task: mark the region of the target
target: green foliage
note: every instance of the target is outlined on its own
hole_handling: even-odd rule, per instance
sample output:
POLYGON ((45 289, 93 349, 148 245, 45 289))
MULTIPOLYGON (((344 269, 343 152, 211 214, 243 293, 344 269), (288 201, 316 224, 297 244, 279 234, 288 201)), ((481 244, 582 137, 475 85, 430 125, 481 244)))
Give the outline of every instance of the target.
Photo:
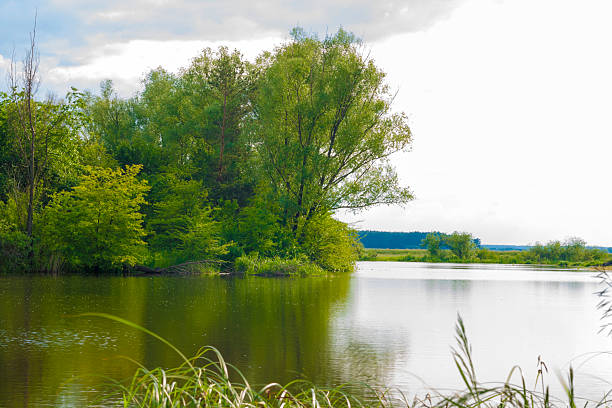
POLYGON ((10 101, 7 95, 0 92, 0 167, 3 171, 0 172, 0 199, 6 199, 9 191, 12 184, 11 179, 12 168, 19 162, 17 147, 10 131, 8 117, 10 101))
POLYGON ((323 275, 326 271, 303 257, 301 258, 284 258, 276 257, 260 258, 256 252, 248 255, 244 255, 237 258, 234 263, 234 267, 237 272, 244 273, 249 275, 272 276, 294 276, 323 275))
POLYGON ((292 41, 276 49, 273 54, 266 54, 258 61, 262 69, 258 82, 258 90, 254 105, 255 115, 250 127, 251 137, 257 149, 260 170, 282 209, 280 220, 292 230, 297 238, 300 234, 299 228, 305 226, 313 217, 344 208, 356 210, 383 203, 404 203, 413 198, 407 188, 400 187, 396 174, 386 158, 393 153, 407 149, 411 142, 411 134, 404 114, 391 114, 390 103, 393 98, 384 82, 384 74, 365 56, 360 53, 359 42, 350 34, 342 30, 322 41, 306 35, 298 30, 292 41))
POLYGON ((604 262, 609 258, 609 254, 602 250, 598 249, 590 249, 586 248, 586 242, 579 238, 570 238, 563 242, 557 241, 551 241, 544 245, 538 242, 526 252, 525 256, 530 262, 548 264, 561 262, 565 265, 580 263, 587 264, 600 264, 604 262))
POLYGON ((440 257, 441 247, 443 243, 443 236, 439 233, 430 233, 422 240, 421 246, 425 248, 428 252, 431 257, 440 257))
POLYGON ((119 98, 113 88, 112 81, 108 80, 101 83, 101 96, 86 94, 86 104, 85 112, 89 119, 85 126, 85 130, 89 141, 96 143, 103 147, 117 163, 123 166, 139 164, 143 166, 142 174, 151 174, 158 171, 163 164, 162 159, 162 150, 160 144, 159 136, 152 134, 144 105, 138 98, 123 100, 119 98))
MULTIPOLYGON (((52 193, 74 184, 83 163, 80 155, 83 145, 81 129, 86 117, 82 114, 85 103, 83 95, 73 88, 62 101, 49 96, 46 100, 35 100, 32 89, 13 83, 9 94, 0 94, 0 163, 2 170, 0 177, 0 196, 11 208, 10 221, 29 236, 33 235, 34 223, 52 193)), ((34 247, 27 253, 33 267, 34 247)), ((39 237, 33 237, 32 243, 37 242, 39 237)))
MULTIPOLYGON (((81 144, 80 134, 82 101, 79 93, 75 91, 67 94, 66 99, 57 101, 53 99, 34 103, 34 114, 37 118, 35 131, 40 138, 35 141, 34 152, 27 152, 21 149, 22 160, 24 167, 33 156, 35 159, 39 178, 44 179, 46 183, 64 183, 75 179, 79 166, 79 151, 81 144)), ((18 94, 13 97, 12 104, 9 108, 9 122, 11 131, 16 137, 15 143, 21 144, 29 141, 26 130, 20 122, 18 110, 23 101, 19 99, 22 95, 18 94)))
POLYGON ((461 260, 449 249, 441 249, 437 256, 432 256, 427 250, 403 249, 366 249, 359 260, 366 261, 387 261, 442 262, 471 262, 505 264, 544 264, 560 266, 580 267, 597 266, 601 265, 612 260, 612 254, 599 249, 584 248, 580 251, 582 258, 575 258, 576 249, 568 245, 570 251, 574 257, 574 262, 560 259, 565 247, 556 241, 552 241, 548 246, 536 245, 529 250, 501 251, 491 250, 487 248, 478 248, 471 258, 461 260), (550 255, 537 257, 534 253, 550 255))
POLYGON ((101 83, 100 95, 70 91, 64 100, 35 100, 34 95, 15 86, 0 98, 0 198, 7 206, 5 221, 35 236, 29 256, 37 252, 42 259, 64 259, 69 267, 98 270, 113 269, 145 261, 159 267, 190 261, 220 258, 231 260, 253 252, 291 264, 290 269, 302 270, 308 262, 327 271, 351 271, 360 251, 354 231, 332 217, 339 208, 357 210, 378 204, 405 203, 413 198, 407 188, 402 187, 388 159, 391 153, 408 150, 412 138, 405 115, 391 112, 392 94, 384 82, 385 74, 363 53, 360 41, 343 30, 321 40, 296 28, 292 33, 293 40, 260 57, 254 64, 248 63, 238 51, 206 49, 176 74, 157 67, 144 77, 142 90, 129 99, 119 98, 110 79, 101 83), (37 120, 26 121, 30 109, 37 120), (33 149, 24 149, 33 140, 33 149))
POLYGON ((495 254, 490 250, 487 248, 481 248, 477 250, 476 256, 479 260, 484 261, 490 260, 494 258, 495 254))
POLYGON ((149 189, 145 181, 139 181, 136 177, 142 166, 129 166, 118 170, 90 167, 86 169, 86 173, 80 177, 78 185, 71 190, 54 194, 51 202, 44 210, 43 244, 51 251, 61 253, 74 267, 94 270, 115 269, 124 264, 132 265, 143 260, 146 255, 145 243, 143 239, 145 232, 142 226, 143 218, 139 210, 141 205, 145 203, 144 195, 149 189))
POLYGON ((204 182, 208 189, 211 197, 217 203, 223 200, 236 200, 243 206, 251 194, 254 183, 254 174, 247 174, 247 166, 251 148, 244 138, 242 131, 246 117, 252 113, 250 102, 254 89, 253 68, 236 49, 232 53, 225 47, 221 47, 215 52, 208 48, 203 50, 183 73, 180 79, 180 86, 196 118, 206 118, 205 122, 200 120, 193 125, 198 135, 204 142, 205 147, 195 159, 198 175, 204 182))
POLYGON ((322 268, 329 271, 336 272, 349 272, 353 270, 355 262, 359 257, 362 248, 357 239, 357 235, 356 231, 349 228, 346 224, 332 218, 328 213, 314 218, 304 229, 301 247, 306 255, 314 262, 322 268))
POLYGON ((154 214, 148 223, 148 227, 154 234, 150 241, 152 249, 162 254, 163 258, 157 262, 158 266, 167 266, 174 263, 215 258, 227 253, 228 244, 220 244, 220 225, 211 216, 212 210, 205 206, 206 192, 199 181, 191 180, 182 180, 174 174, 165 174, 164 178, 165 190, 164 199, 154 204, 154 214))
POLYGON ((291 230, 279 222, 278 205, 260 196, 256 196, 249 205, 241 210, 238 216, 238 230, 234 232, 233 239, 239 242, 243 253, 250 253, 255 252, 264 257, 272 257, 279 256, 284 259, 306 259, 323 269, 332 272, 345 272, 352 271, 355 261, 359 258, 362 248, 358 241, 356 232, 343 223, 334 219, 328 214, 318 216, 301 228, 302 234, 298 239, 294 238, 291 230))
POLYGON ((269 191, 263 189, 259 189, 246 206, 239 210, 235 239, 240 245, 244 253, 256 252, 263 256, 288 255, 295 255, 292 250, 295 246, 295 242, 286 232, 280 222, 279 216, 280 208, 279 204, 271 198, 269 191))
POLYGON ((27 193, 17 188, 15 188, 11 185, 11 190, 5 201, 0 203, 0 219, 10 226, 15 228, 20 231, 26 231, 26 220, 28 201, 27 193))
POLYGON ((451 234, 444 237, 444 243, 449 247, 452 252, 458 259, 462 260, 466 260, 471 259, 474 255, 477 247, 471 234, 464 232, 458 232, 456 231, 451 234))
MULTIPOLYGON (((27 255, 30 249, 31 239, 14 224, 7 223, 6 219, 0 218, 0 256, 2 260, 0 264, 0 273, 27 272, 31 264, 27 260, 27 255)), ((0 213, 5 213, 5 208, 0 201, 0 213)))

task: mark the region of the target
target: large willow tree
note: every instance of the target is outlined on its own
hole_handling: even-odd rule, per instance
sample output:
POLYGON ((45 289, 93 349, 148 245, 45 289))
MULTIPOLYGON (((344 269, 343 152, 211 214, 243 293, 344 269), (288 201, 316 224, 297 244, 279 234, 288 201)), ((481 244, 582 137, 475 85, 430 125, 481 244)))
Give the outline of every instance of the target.
POLYGON ((390 154, 410 148, 411 134, 404 113, 392 113, 391 106, 393 97, 384 81, 385 74, 362 51, 361 43, 352 35, 342 30, 322 40, 304 34, 302 30, 294 29, 292 41, 263 56, 259 62, 262 68, 254 115, 254 143, 258 150, 264 173, 273 193, 283 209, 282 221, 295 232, 315 217, 342 209, 360 210, 378 204, 405 203, 412 199, 411 191, 399 185, 397 175, 388 160, 390 154))

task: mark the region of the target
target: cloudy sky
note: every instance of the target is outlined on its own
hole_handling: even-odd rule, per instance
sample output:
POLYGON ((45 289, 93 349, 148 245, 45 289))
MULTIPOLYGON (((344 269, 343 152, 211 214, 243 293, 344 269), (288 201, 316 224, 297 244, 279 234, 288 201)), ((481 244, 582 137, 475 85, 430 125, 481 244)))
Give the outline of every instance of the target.
POLYGON ((524 244, 579 235, 591 244, 612 246, 612 159, 612 55, 610 51, 612 3, 608 0, 317 0, 293 2, 274 0, 88 0, 0 0, 0 71, 4 70, 13 50, 21 58, 36 9, 44 88, 62 95, 70 86, 95 90, 102 79, 111 78, 125 97, 138 90, 144 72, 160 65, 171 71, 183 66, 205 46, 227 45, 241 50, 249 59, 285 40, 293 25, 324 34, 343 26, 364 39, 378 65, 388 73, 388 83, 398 91, 394 109, 408 113, 414 136, 413 150, 393 158, 402 180, 413 189, 417 200, 405 207, 384 207, 342 217, 361 228, 398 231, 429 230, 472 232, 486 243, 524 244))

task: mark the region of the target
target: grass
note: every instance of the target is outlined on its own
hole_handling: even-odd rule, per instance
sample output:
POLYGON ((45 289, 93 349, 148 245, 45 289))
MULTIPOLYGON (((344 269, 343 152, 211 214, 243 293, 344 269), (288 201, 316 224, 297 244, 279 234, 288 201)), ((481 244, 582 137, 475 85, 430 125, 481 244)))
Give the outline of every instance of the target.
POLYGON ((297 259, 285 259, 277 257, 269 258, 263 258, 256 255, 245 255, 237 258, 234 262, 234 269, 238 272, 250 275, 267 276, 296 276, 319 275, 325 275, 326 271, 317 265, 307 260, 297 259))
MULTIPOLYGON (((599 401, 578 398, 574 385, 574 373, 571 367, 562 382, 565 392, 564 399, 552 397, 545 382, 547 370, 545 363, 539 361, 535 385, 529 389, 520 367, 513 367, 505 382, 497 384, 482 384, 477 379, 472 357, 472 351, 463 321, 459 315, 455 328, 457 346, 452 349, 452 355, 459 375, 465 387, 462 391, 447 393, 432 391, 424 397, 409 400, 401 393, 386 389, 381 390, 365 385, 360 387, 372 397, 363 398, 350 391, 356 387, 345 385, 329 388, 319 387, 307 381, 297 380, 284 385, 273 383, 260 387, 252 386, 238 369, 226 362, 220 352, 212 347, 204 347, 193 357, 188 359, 174 346, 158 335, 140 326, 115 316, 97 313, 89 313, 85 316, 97 316, 113 320, 145 332, 164 343, 180 356, 183 362, 179 367, 169 369, 155 368, 150 370, 141 365, 127 385, 118 383, 115 387, 124 407, 172 407, 293 408, 360 407, 455 408, 497 408, 514 407, 527 408, 578 407, 587 408, 612 407, 612 399, 607 399, 612 390, 599 401), (516 376, 518 383, 510 382, 516 376)), ((117 395, 107 395, 109 400, 116 400, 117 395)))
POLYGON ((413 262, 426 262, 427 251, 423 249, 365 249, 363 254, 359 260, 362 261, 384 261, 413 262))
POLYGON ((219 351, 211 347, 205 347, 194 357, 177 368, 166 370, 159 368, 148 370, 143 367, 135 374, 130 385, 124 388, 122 398, 125 407, 332 407, 367 406, 357 398, 348 393, 341 387, 327 389, 321 388, 302 380, 295 381, 283 386, 274 382, 260 388, 253 387, 236 368, 226 363, 219 351), (233 381, 229 377, 238 377, 233 381))
MULTIPOLYGON (((392 400, 388 393, 370 389, 373 399, 363 400, 349 392, 346 385, 332 388, 319 387, 305 380, 296 380, 284 385, 271 383, 259 388, 251 385, 238 369, 226 362, 220 352, 212 346, 203 347, 193 358, 188 358, 164 338, 136 324, 116 316, 100 313, 86 313, 81 316, 96 316, 116 321, 139 330, 158 339, 179 355, 183 362, 178 367, 169 369, 155 368, 150 370, 136 362, 140 366, 128 384, 115 383, 115 387, 124 407, 234 407, 285 408, 310 407, 368 407, 373 406, 388 407, 392 400)), ((117 395, 105 395, 109 401, 117 401, 117 395)))

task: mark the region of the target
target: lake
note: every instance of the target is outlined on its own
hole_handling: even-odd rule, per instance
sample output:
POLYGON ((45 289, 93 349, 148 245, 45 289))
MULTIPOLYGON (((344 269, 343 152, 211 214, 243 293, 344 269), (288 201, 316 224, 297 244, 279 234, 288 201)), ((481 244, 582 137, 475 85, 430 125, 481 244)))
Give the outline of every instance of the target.
POLYGON ((590 272, 503 265, 468 265, 374 262, 360 262, 355 274, 329 277, 295 278, 185 277, 98 277, 68 276, 0 277, 0 406, 81 406, 93 399, 108 377, 125 380, 136 370, 134 364, 118 356, 128 356, 149 367, 175 365, 180 362, 174 352, 154 338, 110 320, 76 316, 85 312, 111 313, 144 326, 169 340, 189 356, 205 345, 213 345, 253 383, 284 382, 302 376, 322 385, 361 382, 395 387, 410 395, 426 393, 429 386, 441 389, 456 389, 461 385, 449 351, 454 344, 454 326, 458 312, 463 317, 473 349, 478 378, 483 381, 503 381, 513 365, 521 364, 531 386, 535 378, 538 355, 549 367, 548 381, 556 394, 562 393, 556 372, 566 372, 570 362, 577 370, 577 394, 596 399, 612 387, 604 381, 612 379, 612 356, 592 353, 612 350, 612 338, 600 333, 600 313, 596 310, 598 282, 590 272))

